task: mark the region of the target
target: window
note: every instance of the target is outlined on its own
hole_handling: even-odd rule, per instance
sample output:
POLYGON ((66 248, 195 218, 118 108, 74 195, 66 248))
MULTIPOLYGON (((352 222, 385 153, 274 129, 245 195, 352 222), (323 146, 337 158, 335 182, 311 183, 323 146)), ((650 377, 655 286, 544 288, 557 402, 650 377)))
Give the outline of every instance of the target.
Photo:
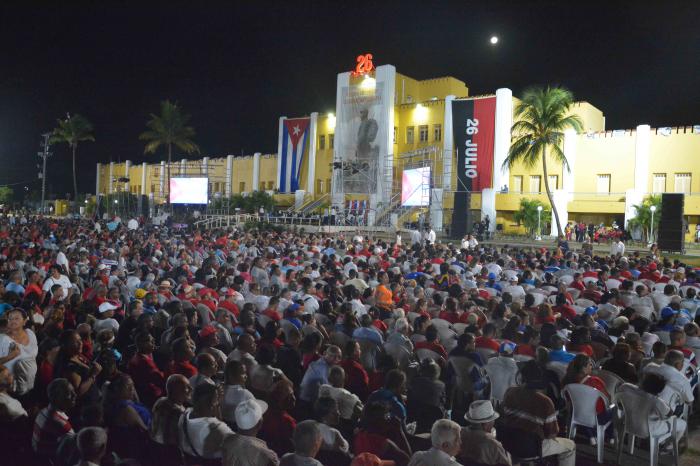
POLYGON ((548 182, 550 190, 554 190, 558 189, 558 175, 548 175, 548 182))
POLYGON ((423 125, 419 126, 419 140, 421 143, 429 141, 428 140, 428 126, 426 125, 423 125))
POLYGON ((533 193, 537 193, 541 192, 541 176, 539 175, 533 175, 531 176, 530 177, 530 187, 529 192, 533 193))
POLYGON ((394 127, 393 130, 393 144, 396 144, 397 142, 397 127, 394 127))
POLYGON ((245 187, 246 183, 244 182, 239 182, 239 193, 241 193, 245 192, 245 187))
POLYGON ((691 173, 675 173, 675 184, 674 191, 677 193, 681 193, 690 194, 691 190, 691 173))
POLYGON ((436 124, 435 126, 434 124, 434 141, 437 142, 441 141, 442 131, 442 127, 440 124, 436 124))
POLYGON ((156 192, 156 188, 155 185, 151 185, 151 188, 150 193, 154 193, 156 192))
POLYGON ((264 191, 266 186, 265 182, 263 181, 259 183, 259 189, 260 191, 264 191))
POLYGON ((602 194, 606 194, 610 193, 611 175, 609 174, 598 174, 597 177, 597 193, 602 194))
POLYGON ((319 194, 323 194, 324 192, 324 180, 318 179, 317 182, 317 193, 319 194))
POLYGON ((413 144, 414 142, 414 127, 411 126, 406 128, 406 143, 409 144, 413 144))
POLYGON ((523 185, 523 176, 521 175, 515 175, 517 176, 513 176, 513 187, 512 191, 518 193, 522 193, 523 185))
POLYGON ((334 134, 329 134, 328 137, 329 149, 333 149, 334 147, 334 134))
POLYGON ((655 173, 653 176, 652 193, 664 193, 666 190, 666 173, 655 173))
POLYGON ((274 188, 274 181, 268 181, 267 184, 267 190, 273 190, 274 188))
POLYGON ((324 150, 325 148, 325 135, 320 135, 319 138, 319 150, 324 150))

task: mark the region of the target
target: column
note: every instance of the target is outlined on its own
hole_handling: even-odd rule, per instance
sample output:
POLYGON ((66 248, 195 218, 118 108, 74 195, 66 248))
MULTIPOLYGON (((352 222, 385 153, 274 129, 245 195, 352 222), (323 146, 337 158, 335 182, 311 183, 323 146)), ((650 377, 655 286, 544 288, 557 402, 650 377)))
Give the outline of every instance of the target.
POLYGON ((131 161, 126 159, 125 164, 125 175, 123 176, 129 180, 125 184, 125 190, 128 194, 130 192, 130 175, 131 161))
POLYGON ((315 171, 317 142, 318 124, 318 112, 312 112, 310 116, 309 145, 309 155, 307 163, 307 176, 306 191, 313 196, 315 193, 315 171))
MULTIPOLYGON (((345 143, 342 128, 344 124, 343 99, 344 92, 347 92, 350 82, 350 72, 346 72, 337 74, 336 101, 336 126, 334 134, 333 164, 342 163, 343 157, 341 150, 345 143)), ((331 200, 332 206, 339 213, 345 209, 345 195, 344 191, 342 170, 332 167, 331 180, 331 200)))
MULTIPOLYGON (((494 156, 493 187, 496 191, 500 191, 503 186, 509 186, 509 168, 502 168, 503 164, 507 157, 510 147, 511 139, 511 130, 513 123, 513 100, 512 91, 507 88, 501 88, 496 91, 496 110, 494 136, 494 156)), ((495 216, 490 218, 495 219, 495 216)))
POLYGON ((641 204, 648 190, 649 169, 650 147, 650 125, 638 125, 636 129, 635 142, 635 156, 634 179, 634 185, 632 189, 626 190, 625 201, 625 227, 627 228, 628 221, 636 217, 636 209, 632 206, 641 204))
POLYGON ((203 157, 202 162, 202 166, 201 164, 202 170, 202 175, 205 175, 203 176, 208 177, 208 169, 209 157, 203 157))
POLYGON ((227 155, 226 168, 226 178, 225 197, 231 197, 232 187, 233 163, 233 155, 227 155))
MULTIPOLYGON (((496 217, 497 213, 496 208, 496 191, 501 189, 500 188, 487 188, 482 190, 481 195, 481 221, 488 215, 490 221, 489 224, 489 231, 494 233, 496 226, 496 217)), ((468 231, 471 226, 472 225, 468 225, 468 231)), ((495 176, 496 170, 494 170, 494 178, 495 176)))
MULTIPOLYGON (((562 189, 553 190, 553 200, 558 212, 561 226, 563 232, 565 226, 568 222, 568 193, 562 189)), ((556 238, 558 234, 554 212, 552 209, 551 218, 551 222, 550 235, 556 238)))
POLYGON ((101 164, 97 162, 96 167, 96 178, 95 195, 99 197, 100 191, 100 182, 101 168, 101 164))
MULTIPOLYGON (((386 153, 379 153, 379 162, 377 168, 377 195, 375 205, 370 205, 370 212, 375 211, 381 205, 388 205, 393 195, 393 138, 394 116, 394 97, 395 91, 396 69, 393 65, 383 65, 376 68, 375 76, 377 87, 375 91, 381 102, 381 117, 386 123, 385 133, 382 133, 380 128, 377 141, 381 148, 385 148, 386 153)), ((368 220, 368 224, 373 225, 368 220)))
POLYGON ((141 184, 141 195, 146 195, 146 194, 147 171, 148 167, 145 161, 142 163, 141 184))
POLYGON ((283 157, 282 153, 283 141, 283 133, 284 121, 288 117, 284 116, 279 117, 278 130, 278 139, 277 162, 277 182, 276 189, 280 190, 282 185, 281 175, 282 171, 282 161, 283 157))
POLYGON ((441 188, 434 188, 430 190, 431 201, 429 210, 431 227, 437 232, 439 231, 443 231, 443 202, 444 190, 441 188))
POLYGON ((110 162, 109 173, 109 178, 108 182, 109 184, 109 189, 108 194, 112 194, 114 185, 113 181, 114 173, 114 162, 110 162))
POLYGON ((260 165, 261 153, 256 151, 253 156, 253 163, 252 184, 252 188, 251 192, 259 190, 260 178, 260 165))
POLYGON ((452 177, 452 169, 454 153, 454 141, 452 119, 452 103, 455 99, 455 95, 447 95, 445 101, 443 131, 443 177, 442 186, 445 191, 452 191, 451 181, 452 177))
POLYGON ((166 173, 166 163, 165 161, 161 161, 160 168, 160 175, 159 192, 159 196, 162 200, 165 196, 165 181, 167 176, 166 173))
POLYGON ((573 198, 575 190, 575 168, 577 159, 576 146, 578 136, 575 130, 571 129, 567 129, 564 134, 563 151, 569 166, 569 171, 563 166, 562 181, 562 189, 567 192, 569 202, 573 201, 573 198))
POLYGON ((186 174, 186 166, 187 160, 185 159, 181 159, 180 162, 179 176, 185 176, 186 174))

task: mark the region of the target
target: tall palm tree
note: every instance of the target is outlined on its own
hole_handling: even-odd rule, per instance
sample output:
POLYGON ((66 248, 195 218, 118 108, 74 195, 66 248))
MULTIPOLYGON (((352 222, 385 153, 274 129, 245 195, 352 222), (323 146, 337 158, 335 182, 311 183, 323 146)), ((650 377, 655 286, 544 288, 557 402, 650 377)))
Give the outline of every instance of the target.
POLYGON ((502 167, 512 168, 517 162, 521 162, 528 168, 534 167, 541 158, 546 193, 554 215, 559 236, 563 235, 558 212, 554 203, 548 180, 547 157, 549 150, 554 160, 561 163, 570 172, 570 167, 561 147, 564 137, 564 131, 570 128, 578 132, 582 131, 583 126, 580 117, 570 114, 570 109, 573 103, 573 94, 563 87, 549 87, 543 88, 529 88, 524 93, 522 99, 515 109, 515 121, 511 131, 514 139, 502 167))
POLYGON ((161 102, 161 110, 160 115, 151 114, 151 118, 146 124, 148 130, 142 133, 139 137, 140 140, 147 141, 145 148, 144 153, 155 153, 159 146, 163 145, 167 146, 168 163, 166 180, 169 194, 170 178, 170 168, 172 160, 172 149, 174 145, 187 154, 199 153, 199 147, 190 139, 195 135, 195 131, 191 126, 187 126, 190 116, 182 112, 177 103, 167 100, 161 102))
POLYGON ((79 142, 86 141, 95 141, 93 134, 92 136, 93 127, 92 123, 83 116, 79 114, 71 115, 68 113, 65 120, 57 119, 58 126, 53 131, 50 140, 51 143, 66 143, 72 151, 72 162, 73 178, 74 196, 73 201, 77 202, 78 191, 77 188, 76 163, 76 155, 79 142))

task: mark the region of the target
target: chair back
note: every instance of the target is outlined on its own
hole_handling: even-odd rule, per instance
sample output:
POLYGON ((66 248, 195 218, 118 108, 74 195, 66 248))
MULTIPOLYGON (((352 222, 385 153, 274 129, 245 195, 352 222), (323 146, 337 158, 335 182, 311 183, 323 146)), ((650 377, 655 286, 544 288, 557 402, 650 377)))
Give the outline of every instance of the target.
POLYGON ((565 377, 567 368, 567 364, 559 362, 549 362, 546 364, 546 368, 556 373, 559 378, 560 382, 565 377))
POLYGON ((473 360, 464 356, 452 356, 448 359, 448 363, 452 369, 455 379, 455 384, 462 392, 469 393, 473 392, 473 384, 470 375, 475 364, 473 360))
POLYGON ((617 289, 620 287, 621 283, 620 281, 616 279, 611 278, 607 280, 606 281, 606 285, 608 288, 609 289, 617 289))
POLYGON ((600 398, 609 406, 609 401, 603 393, 588 385, 571 383, 565 386, 562 392, 571 409, 572 423, 592 428, 597 427, 597 419, 596 408, 597 402, 600 398))
POLYGON ((584 298, 579 298, 575 300, 575 304, 578 306, 585 308, 595 305, 595 302, 591 300, 584 298))
POLYGON ((439 363, 445 359, 442 356, 434 351, 426 348, 416 349, 416 354, 420 362, 421 360, 427 359, 431 359, 439 363))
POLYGON ((448 329, 452 328, 451 327, 451 323, 448 321, 440 318, 430 319, 430 324, 434 326, 437 330, 448 329))
POLYGON ((464 331, 468 325, 469 324, 463 323, 454 323, 453 325, 452 323, 452 328, 458 336, 464 333, 464 331))
POLYGON ((450 328, 441 328, 443 329, 438 329, 438 333, 440 342, 445 348, 448 353, 457 346, 457 334, 450 328))
POLYGON ((283 331, 285 335, 285 337, 289 337, 289 332, 296 330, 298 330, 296 326, 291 322, 289 320, 283 319, 279 321, 280 327, 283 331))
POLYGON ((496 422, 496 437, 501 443, 506 451, 508 451, 513 457, 513 463, 542 458, 542 441, 536 433, 510 427, 503 422, 496 422))
POLYGON ((385 343, 384 348, 385 352, 393 357, 397 361, 399 368, 405 371, 410 363, 411 359, 411 354, 407 348, 402 345, 391 343, 385 343))
POLYGON ((601 370, 593 371, 593 375, 597 376, 604 382, 607 392, 612 396, 616 393, 620 386, 621 386, 626 382, 621 377, 614 373, 606 370, 601 370))
POLYGON ((581 293, 581 292, 579 289, 575 288, 567 288, 567 292, 571 295, 574 300, 578 299, 581 293))
POLYGON ((369 372, 373 372, 376 368, 376 361, 378 353, 382 352, 382 347, 378 346, 375 342, 365 339, 355 339, 358 343, 360 347, 361 352, 360 357, 360 362, 365 369, 369 372))
POLYGON ((408 312, 406 316, 410 323, 414 323, 412 322, 421 314, 419 314, 415 312, 408 312))
POLYGON ((652 333, 656 334, 658 336, 660 341, 666 345, 670 345, 671 344, 670 337, 670 331, 659 330, 652 333))
POLYGON ((630 307, 632 307, 638 315, 647 319, 651 321, 655 320, 654 315, 654 310, 651 306, 647 306, 642 304, 634 304, 630 307))
POLYGON ((659 414, 656 408, 657 399, 652 395, 645 392, 636 386, 625 383, 618 391, 615 396, 615 400, 620 407, 623 413, 624 425, 624 430, 633 435, 642 438, 649 438, 650 434, 649 425, 649 417, 659 414))
POLYGON ((490 358, 495 357, 498 355, 497 351, 487 348, 476 348, 476 351, 481 357, 485 364, 490 358))
POLYGON ((257 316, 257 320, 260 326, 264 328, 266 327, 267 323, 271 322, 271 318, 266 315, 262 314, 258 314, 257 316))
POLYGON ((531 356, 522 354, 516 354, 513 356, 515 361, 520 363, 521 362, 525 362, 535 359, 531 356))

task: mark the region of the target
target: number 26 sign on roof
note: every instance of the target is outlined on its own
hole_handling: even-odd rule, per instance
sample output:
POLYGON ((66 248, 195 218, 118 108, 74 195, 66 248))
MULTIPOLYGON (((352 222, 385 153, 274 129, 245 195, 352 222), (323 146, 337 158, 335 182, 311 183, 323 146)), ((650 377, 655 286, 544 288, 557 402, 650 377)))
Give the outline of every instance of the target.
POLYGON ((376 69, 373 63, 373 56, 370 52, 366 54, 362 54, 357 56, 356 61, 357 63, 355 69, 350 73, 354 77, 368 74, 376 69))

